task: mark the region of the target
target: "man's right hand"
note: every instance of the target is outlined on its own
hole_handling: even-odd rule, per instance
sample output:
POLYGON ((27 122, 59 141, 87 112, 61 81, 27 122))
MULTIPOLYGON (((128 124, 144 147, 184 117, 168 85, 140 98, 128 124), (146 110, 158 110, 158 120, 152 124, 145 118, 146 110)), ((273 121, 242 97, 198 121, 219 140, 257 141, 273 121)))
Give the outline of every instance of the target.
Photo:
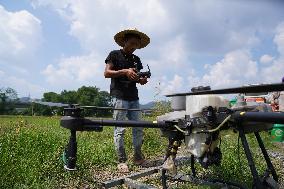
POLYGON ((128 68, 130 69, 126 69, 126 75, 128 79, 133 81, 137 81, 139 78, 136 72, 135 68, 128 68))

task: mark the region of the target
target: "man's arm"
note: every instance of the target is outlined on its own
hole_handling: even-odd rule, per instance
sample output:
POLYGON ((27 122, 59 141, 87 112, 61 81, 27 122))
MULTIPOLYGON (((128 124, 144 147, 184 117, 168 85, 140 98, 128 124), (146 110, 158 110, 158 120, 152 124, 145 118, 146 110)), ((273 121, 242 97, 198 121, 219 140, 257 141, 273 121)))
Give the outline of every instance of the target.
POLYGON ((132 68, 119 70, 115 70, 113 69, 114 65, 110 62, 109 61, 106 65, 104 74, 105 78, 115 78, 119 77, 126 76, 131 80, 136 81, 139 79, 137 73, 136 74, 135 69, 132 68))

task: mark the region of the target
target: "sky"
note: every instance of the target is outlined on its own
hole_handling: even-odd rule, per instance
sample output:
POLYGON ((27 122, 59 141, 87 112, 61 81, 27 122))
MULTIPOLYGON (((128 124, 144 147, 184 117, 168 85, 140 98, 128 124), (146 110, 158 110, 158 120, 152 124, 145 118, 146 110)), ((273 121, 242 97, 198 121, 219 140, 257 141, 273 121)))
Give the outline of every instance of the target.
POLYGON ((206 86, 210 85, 212 89, 226 88, 259 83, 279 83, 284 74, 284 2, 273 0, 214 0, 118 0, 0 0, 0 87, 11 87, 17 91, 19 97, 28 96, 32 98, 42 98, 43 93, 52 91, 59 93, 63 90, 76 90, 82 86, 95 86, 102 90, 109 91, 110 79, 105 79, 103 74, 105 66, 104 61, 110 51, 121 48, 113 41, 113 36, 119 31, 130 28, 135 28, 147 34, 151 39, 151 43, 145 48, 136 50, 135 54, 139 56, 145 68, 149 65, 152 75, 147 85, 138 86, 140 99, 140 103, 144 104, 148 102, 163 99, 165 94, 180 92, 188 92, 192 87, 202 85, 206 86))

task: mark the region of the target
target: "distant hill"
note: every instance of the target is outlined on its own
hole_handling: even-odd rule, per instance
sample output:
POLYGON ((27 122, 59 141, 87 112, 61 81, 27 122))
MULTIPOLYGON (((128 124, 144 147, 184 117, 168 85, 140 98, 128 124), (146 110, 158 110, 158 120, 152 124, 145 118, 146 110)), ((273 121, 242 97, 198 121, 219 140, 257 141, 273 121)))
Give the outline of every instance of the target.
POLYGON ((17 100, 21 103, 28 103, 40 101, 42 100, 34 98, 26 97, 21 97, 17 100))
MULTIPOLYGON (((146 104, 140 104, 140 108, 143 109, 153 109, 155 107, 155 103, 156 102, 152 101, 146 104)), ((169 102, 167 101, 162 101, 162 104, 166 104, 169 102)))
POLYGON ((31 102, 31 98, 29 97, 21 97, 20 99, 19 97, 19 102, 24 103, 26 103, 31 102))
POLYGON ((140 108, 143 109, 150 109, 154 108, 155 104, 155 103, 156 102, 152 101, 148 103, 143 105, 141 104, 140 103, 140 108))

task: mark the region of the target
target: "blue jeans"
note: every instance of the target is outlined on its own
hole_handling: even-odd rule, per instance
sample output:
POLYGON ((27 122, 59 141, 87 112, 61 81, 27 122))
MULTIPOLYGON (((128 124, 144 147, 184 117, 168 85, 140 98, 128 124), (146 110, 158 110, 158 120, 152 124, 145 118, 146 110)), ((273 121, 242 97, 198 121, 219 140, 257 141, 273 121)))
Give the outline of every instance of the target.
MULTIPOLYGON (((127 156, 125 152, 124 141, 125 128, 123 127, 115 127, 114 132, 114 137, 115 149, 117 153, 118 160, 121 164, 122 163, 127 161, 127 156)), ((141 149, 143 141, 143 128, 139 127, 140 128, 134 127, 132 129, 132 138, 134 150, 134 160, 140 160, 144 158, 141 149)), ((141 115, 141 111, 132 111, 118 110, 114 110, 113 116, 114 120, 126 120, 127 117, 128 119, 129 120, 140 120, 141 115)), ((135 109, 139 108, 139 100, 132 101, 128 101, 114 98, 114 107, 116 108, 120 108, 135 109)))

